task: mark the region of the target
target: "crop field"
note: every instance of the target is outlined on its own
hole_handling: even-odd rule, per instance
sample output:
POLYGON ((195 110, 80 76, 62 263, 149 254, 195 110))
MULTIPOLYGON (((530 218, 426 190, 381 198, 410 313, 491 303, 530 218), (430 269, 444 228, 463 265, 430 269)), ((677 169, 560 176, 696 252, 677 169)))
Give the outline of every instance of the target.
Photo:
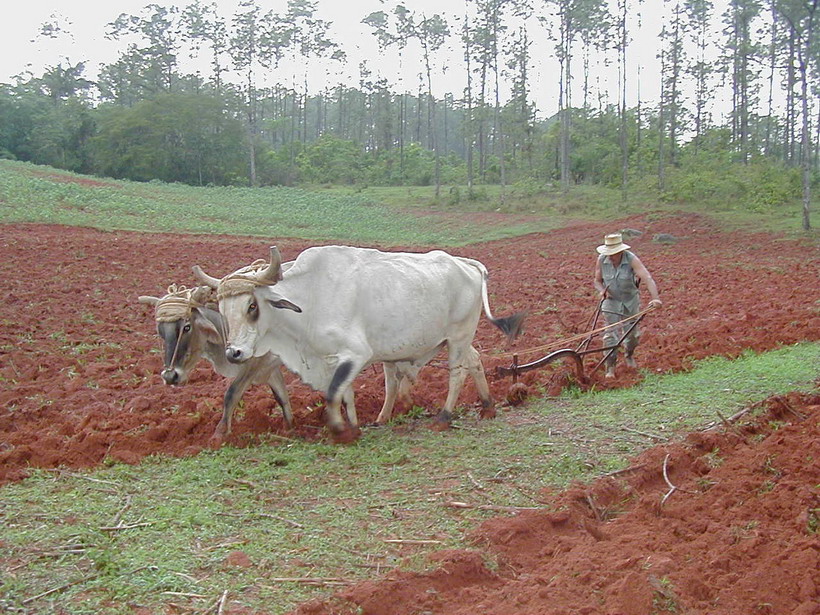
MULTIPOLYGON (((600 221, 557 219, 547 212, 521 213, 414 210, 325 194, 223 190, 108 182, 5 161, 0 166, 0 271, 4 280, 0 327, 0 609, 21 613, 450 614, 581 613, 816 613, 820 608, 820 432, 820 248, 814 237, 726 228, 705 215, 662 209, 600 221), (389 426, 364 428, 360 439, 348 445, 332 444, 323 427, 323 396, 286 374, 296 425, 288 430, 267 388, 258 386, 246 393, 226 444, 212 447, 226 383, 203 361, 186 386, 164 386, 153 310, 137 301, 138 295, 161 295, 169 284, 193 285, 192 264, 219 276, 264 257, 275 243, 287 261, 309 246, 333 243, 418 251, 440 248, 482 261, 490 270, 490 302, 496 315, 527 311, 524 334, 511 345, 483 318, 475 338, 499 412, 495 419, 479 421, 474 387, 466 385, 452 430, 427 429, 447 394, 446 356, 437 357, 421 371, 411 407, 401 407, 389 426), (619 363, 616 379, 605 380, 593 353, 584 362, 589 382, 578 382, 568 364, 558 363, 522 374, 518 388, 496 368, 532 361, 588 329, 598 303, 591 283, 596 247, 606 232, 626 228, 640 230, 629 242, 656 279, 665 305, 644 318, 637 370, 619 363)), ((354 382, 360 422, 372 424, 383 402, 382 370, 370 366, 354 382)))

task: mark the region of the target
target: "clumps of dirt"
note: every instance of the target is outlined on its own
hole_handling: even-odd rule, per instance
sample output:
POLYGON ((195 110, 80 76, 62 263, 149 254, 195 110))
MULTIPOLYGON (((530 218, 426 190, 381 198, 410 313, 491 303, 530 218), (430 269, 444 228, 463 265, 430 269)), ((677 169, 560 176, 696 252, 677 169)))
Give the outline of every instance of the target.
POLYGON ((726 427, 691 434, 685 440, 650 449, 634 459, 628 468, 588 484, 579 484, 550 497, 548 508, 487 520, 470 535, 476 550, 439 552, 431 558, 431 571, 419 573, 397 569, 380 578, 343 589, 329 598, 300 605, 293 615, 323 615, 357 613, 364 615, 403 615, 410 613, 453 615, 582 614, 593 615, 685 613, 692 615, 733 615, 747 613, 815 615, 820 612, 820 394, 794 394, 769 398, 726 427))
MULTIPOLYGON (((493 399, 514 403, 528 396, 558 395, 568 387, 598 390, 635 385, 647 372, 666 373, 691 368, 693 361, 715 355, 735 357, 748 350, 763 351, 807 340, 820 340, 816 285, 808 284, 820 267, 820 250, 808 239, 793 240, 767 233, 723 232, 701 215, 653 213, 605 223, 579 223, 558 230, 452 249, 453 254, 482 260, 490 272, 489 290, 492 309, 499 316, 528 311, 524 333, 510 344, 486 318, 481 319, 474 342, 485 366, 493 399), (498 376, 496 369, 538 360, 548 348, 589 330, 599 301, 592 285, 595 249, 605 234, 622 227, 642 231, 629 244, 649 268, 659 286, 664 305, 643 320, 637 370, 620 363, 612 381, 593 369, 601 354, 585 356, 587 382, 579 383, 566 360, 521 375, 528 391, 511 391, 511 377, 498 376), (659 244, 650 239, 659 232, 687 238, 680 245, 659 244)), ((288 260, 316 243, 290 239, 114 232, 54 225, 8 224, 0 237, 0 276, 4 281, 4 298, 0 306, 0 484, 25 478, 31 468, 92 467, 111 459, 134 464, 149 455, 188 456, 212 446, 227 382, 202 362, 184 387, 168 387, 159 376, 162 360, 152 309, 137 302, 140 295, 160 295, 171 283, 193 285, 191 266, 196 263, 215 273, 226 273, 267 254, 275 242, 288 260)), ((246 392, 227 441, 234 446, 251 446, 272 435, 311 440, 327 437, 321 410, 322 396, 286 373, 295 422, 289 431, 267 387, 257 386, 246 392)), ((446 398, 449 378, 444 352, 421 370, 410 407, 397 407, 396 415, 418 406, 434 417, 446 398)), ((362 425, 375 421, 385 394, 381 369, 372 365, 356 377, 356 408, 362 425)), ((469 378, 458 402, 468 407, 479 399, 475 387, 469 378)), ((423 251, 425 246, 396 246, 389 249, 423 251)))

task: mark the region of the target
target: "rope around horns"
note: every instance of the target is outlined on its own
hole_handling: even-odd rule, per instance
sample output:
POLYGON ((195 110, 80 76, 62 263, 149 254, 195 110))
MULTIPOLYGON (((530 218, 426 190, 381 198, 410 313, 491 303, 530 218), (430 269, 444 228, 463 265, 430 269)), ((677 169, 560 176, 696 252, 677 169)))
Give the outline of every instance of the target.
POLYGON ((182 319, 190 318, 192 309, 196 307, 201 307, 205 304, 194 299, 193 294, 196 288, 188 288, 183 285, 172 284, 168 287, 166 295, 159 299, 155 307, 155 317, 158 322, 170 322, 182 319))
POLYGON ((255 287, 269 285, 258 281, 257 276, 260 271, 270 265, 263 259, 257 259, 253 263, 225 276, 220 280, 217 291, 217 300, 220 301, 225 298, 238 295, 252 293, 255 287))

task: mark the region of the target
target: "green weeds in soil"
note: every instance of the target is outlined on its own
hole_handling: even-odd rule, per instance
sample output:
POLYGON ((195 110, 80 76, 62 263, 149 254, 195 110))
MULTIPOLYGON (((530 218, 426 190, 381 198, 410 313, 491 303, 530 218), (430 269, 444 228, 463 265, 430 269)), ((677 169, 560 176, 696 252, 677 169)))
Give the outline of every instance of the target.
POLYGON ((134 466, 111 462, 92 472, 34 470, 32 478, 0 488, 0 607, 12 612, 117 615, 143 608, 151 612, 204 612, 227 592, 227 601, 258 612, 283 613, 302 601, 332 592, 341 583, 373 578, 398 565, 423 569, 426 553, 439 549, 471 546, 468 532, 483 520, 515 507, 550 507, 544 489, 556 490, 628 466, 630 458, 645 448, 710 423, 770 394, 813 389, 820 357, 820 343, 805 343, 762 354, 747 354, 734 361, 710 358, 683 375, 648 375, 639 387, 536 402, 502 412, 495 421, 478 421, 473 410, 463 411, 449 433, 431 432, 428 417, 400 418, 389 427, 365 429, 361 440, 347 447, 271 437, 250 448, 227 447, 182 459, 155 457, 134 466))

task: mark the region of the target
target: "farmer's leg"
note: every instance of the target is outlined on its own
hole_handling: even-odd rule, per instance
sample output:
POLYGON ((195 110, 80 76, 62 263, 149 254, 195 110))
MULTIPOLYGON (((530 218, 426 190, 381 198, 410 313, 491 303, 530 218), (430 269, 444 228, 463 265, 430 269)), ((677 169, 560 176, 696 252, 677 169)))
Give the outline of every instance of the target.
MULTIPOLYGON (((632 368, 636 368, 637 364, 634 358, 634 352, 638 345, 640 340, 640 325, 635 325, 625 339, 623 344, 625 352, 625 360, 627 365, 632 368)), ((625 316, 631 316, 638 313, 640 306, 638 302, 633 305, 624 305, 625 316)), ((626 328, 630 327, 628 322, 626 328)))
MULTIPOLYGON (((619 303, 605 301, 602 307, 602 312, 606 325, 613 325, 618 323, 622 320, 621 307, 619 303)), ((615 346, 622 335, 622 327, 614 326, 604 331, 602 338, 604 347, 615 346)), ((617 348, 608 355, 605 361, 607 378, 614 378, 617 359, 617 348)))

